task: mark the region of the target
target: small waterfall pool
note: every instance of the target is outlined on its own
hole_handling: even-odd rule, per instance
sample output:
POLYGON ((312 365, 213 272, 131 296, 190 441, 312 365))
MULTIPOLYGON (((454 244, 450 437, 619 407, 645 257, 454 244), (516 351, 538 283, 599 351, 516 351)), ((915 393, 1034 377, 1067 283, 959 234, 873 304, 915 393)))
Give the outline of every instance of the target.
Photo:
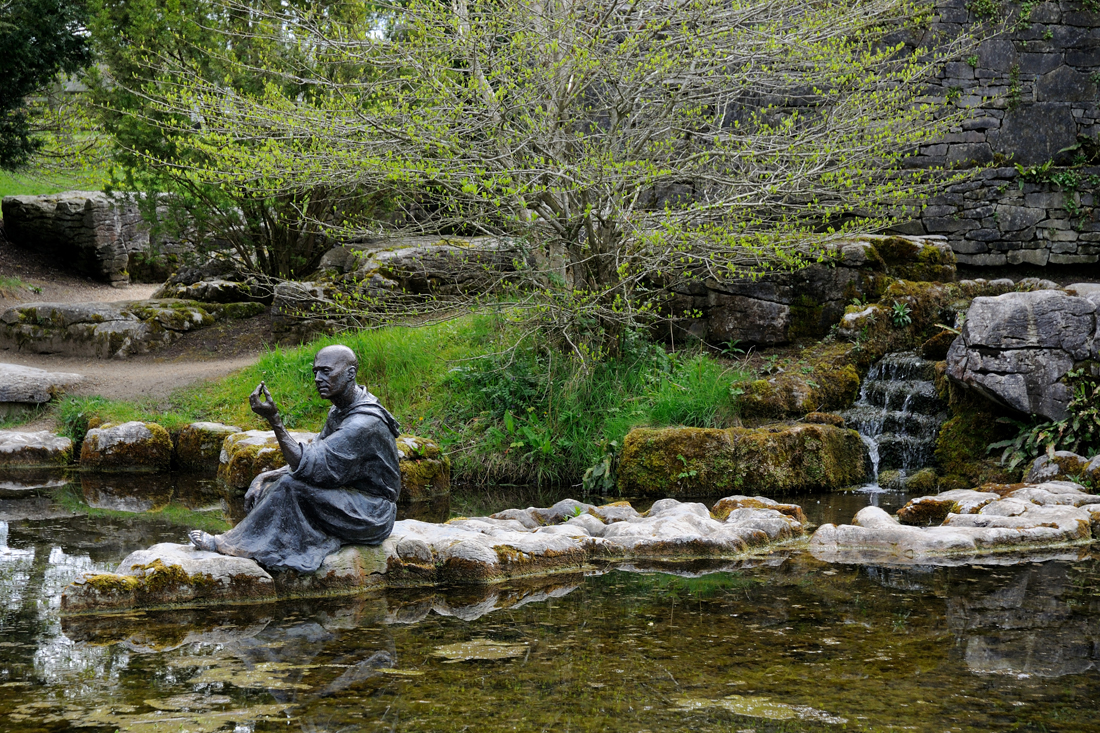
POLYGON ((924 359, 914 352, 900 352, 887 355, 870 368, 862 386, 859 401, 843 415, 848 426, 857 431, 869 448, 873 472, 871 483, 864 487, 865 492, 880 490, 879 477, 883 471, 900 471, 902 477, 929 466, 934 462, 935 441, 940 427, 947 416, 945 403, 938 397, 934 384, 934 362, 924 359))

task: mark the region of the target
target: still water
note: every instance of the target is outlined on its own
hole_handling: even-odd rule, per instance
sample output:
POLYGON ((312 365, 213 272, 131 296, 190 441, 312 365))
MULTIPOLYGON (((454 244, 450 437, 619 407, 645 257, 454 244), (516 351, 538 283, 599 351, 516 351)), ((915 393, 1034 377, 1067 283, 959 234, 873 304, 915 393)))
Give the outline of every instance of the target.
MULTIPOLYGON (((654 731, 951 730, 1098 731, 1100 721, 1100 561, 1088 549, 1043 562, 957 567, 888 568, 822 564, 800 550, 741 564, 678 567, 671 573, 636 567, 493 588, 391 592, 349 599, 99 617, 59 617, 59 595, 67 582, 87 570, 110 570, 127 552, 160 541, 182 541, 182 528, 159 514, 87 517, 43 491, 34 497, 0 501, 0 729, 27 731, 91 730, 116 731, 654 731)), ((869 502, 894 511, 907 497, 887 493, 797 496, 812 522, 845 520, 869 502)))

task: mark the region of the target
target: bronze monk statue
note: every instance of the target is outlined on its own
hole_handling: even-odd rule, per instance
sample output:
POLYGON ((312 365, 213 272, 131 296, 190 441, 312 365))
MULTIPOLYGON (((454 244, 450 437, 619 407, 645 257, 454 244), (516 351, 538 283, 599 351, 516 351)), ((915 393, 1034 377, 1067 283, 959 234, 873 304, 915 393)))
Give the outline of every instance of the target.
POLYGON ((263 381, 249 397, 251 409, 266 420, 273 429, 288 466, 257 475, 245 495, 246 516, 238 525, 219 536, 196 530, 189 532, 189 541, 199 549, 253 559, 267 569, 315 572, 326 556, 345 544, 378 544, 392 532, 401 485, 396 440, 400 427, 392 415, 364 388, 356 385, 357 358, 350 348, 336 344, 319 350, 314 360, 313 373, 319 395, 333 402, 321 434, 310 444, 298 444, 284 428, 276 404, 263 381))

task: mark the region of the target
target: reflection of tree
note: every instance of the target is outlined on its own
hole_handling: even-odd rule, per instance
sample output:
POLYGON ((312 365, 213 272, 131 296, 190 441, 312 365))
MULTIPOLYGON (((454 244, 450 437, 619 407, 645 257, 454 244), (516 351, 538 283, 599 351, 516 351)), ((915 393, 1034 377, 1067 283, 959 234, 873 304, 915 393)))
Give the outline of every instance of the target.
POLYGON ((958 639, 966 642, 965 660, 968 667, 974 673, 1024 674, 1051 677, 1083 673, 1100 665, 1100 619, 1096 615, 1095 600, 1084 590, 1090 584, 1080 582, 1084 570, 1063 561, 995 568, 982 581, 955 585, 947 600, 947 623, 958 639))

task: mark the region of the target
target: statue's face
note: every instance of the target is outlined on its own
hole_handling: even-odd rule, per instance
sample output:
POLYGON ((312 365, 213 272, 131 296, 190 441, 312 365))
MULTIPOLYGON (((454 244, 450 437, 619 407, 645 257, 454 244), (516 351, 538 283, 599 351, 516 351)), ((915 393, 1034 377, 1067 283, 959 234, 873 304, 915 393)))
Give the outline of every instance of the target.
POLYGON ((350 364, 338 353, 327 353, 323 351, 316 356, 313 368, 314 380, 319 396, 328 399, 343 392, 349 385, 354 383, 357 368, 350 364))

